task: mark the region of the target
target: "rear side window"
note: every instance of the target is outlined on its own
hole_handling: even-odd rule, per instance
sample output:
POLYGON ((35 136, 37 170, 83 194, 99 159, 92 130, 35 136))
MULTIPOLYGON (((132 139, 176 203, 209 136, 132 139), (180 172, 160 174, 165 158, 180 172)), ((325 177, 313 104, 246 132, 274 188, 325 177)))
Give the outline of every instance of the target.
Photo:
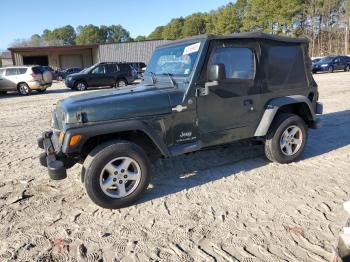
POLYGON ((43 71, 41 67, 33 67, 32 70, 34 74, 42 74, 42 70, 43 71))
POLYGON ((118 71, 118 69, 115 64, 107 64, 106 67, 106 72, 112 74, 110 73, 114 73, 118 71))
POLYGON ((4 75, 8 76, 17 75, 18 73, 17 68, 10 68, 6 69, 6 74, 4 75))
POLYGON ((255 65, 254 52, 249 48, 245 48, 234 47, 230 48, 219 48, 215 50, 213 55, 211 59, 210 65, 219 64, 223 64, 225 67, 226 79, 230 80, 231 79, 254 79, 255 69, 255 65))
POLYGON ((267 66, 265 67, 268 85, 270 89, 274 90, 281 89, 288 89, 301 88, 305 87, 307 82, 306 77, 305 66, 301 47, 299 45, 295 46, 267 46, 267 66))
POLYGON ((126 64, 119 64, 120 71, 127 72, 131 70, 130 66, 126 64))
POLYGON ((27 68, 18 68, 19 74, 25 74, 27 72, 27 68))

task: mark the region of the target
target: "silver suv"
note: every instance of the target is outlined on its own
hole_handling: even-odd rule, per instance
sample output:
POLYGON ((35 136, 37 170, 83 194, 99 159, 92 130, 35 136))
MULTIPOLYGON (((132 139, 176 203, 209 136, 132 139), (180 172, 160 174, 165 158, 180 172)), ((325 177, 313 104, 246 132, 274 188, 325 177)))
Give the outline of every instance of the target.
POLYGON ((52 73, 46 70, 40 66, 17 66, 15 67, 0 68, 0 94, 5 94, 9 91, 16 91, 22 95, 30 95, 33 89, 41 93, 45 92, 47 88, 52 85, 52 73))

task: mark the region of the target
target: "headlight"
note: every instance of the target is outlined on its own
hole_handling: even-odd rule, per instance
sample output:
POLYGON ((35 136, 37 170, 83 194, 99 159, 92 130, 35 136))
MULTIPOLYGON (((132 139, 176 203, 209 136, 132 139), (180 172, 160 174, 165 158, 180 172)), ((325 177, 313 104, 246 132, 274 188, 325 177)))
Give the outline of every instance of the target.
POLYGON ((72 80, 72 77, 70 76, 68 76, 67 80, 70 81, 72 80))
POLYGON ((328 67, 328 64, 322 64, 321 67, 328 67))

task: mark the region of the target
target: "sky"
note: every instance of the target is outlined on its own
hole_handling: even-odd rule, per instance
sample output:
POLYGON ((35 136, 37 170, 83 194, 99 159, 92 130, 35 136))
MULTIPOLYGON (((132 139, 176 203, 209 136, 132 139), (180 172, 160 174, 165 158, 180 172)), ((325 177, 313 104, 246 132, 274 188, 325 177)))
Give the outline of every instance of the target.
POLYGON ((226 4, 230 2, 229 0, 135 0, 96 0, 92 1, 86 0, 62 0, 56 1, 38 0, 34 1, 20 0, 0 0, 0 21, 2 21, 0 28, 0 50, 7 49, 15 39, 25 39, 36 33, 41 34, 44 29, 52 29, 70 24, 75 28, 79 25, 93 24, 98 26, 103 25, 120 24, 131 33, 132 38, 141 35, 148 35, 156 27, 168 23, 172 18, 189 15, 196 12, 208 12, 226 4))

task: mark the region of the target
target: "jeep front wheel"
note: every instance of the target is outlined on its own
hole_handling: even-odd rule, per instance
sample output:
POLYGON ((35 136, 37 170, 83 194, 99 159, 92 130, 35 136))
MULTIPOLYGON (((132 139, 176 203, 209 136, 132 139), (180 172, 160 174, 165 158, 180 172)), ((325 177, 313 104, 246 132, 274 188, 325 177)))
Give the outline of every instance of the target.
POLYGON ((306 144, 307 140, 307 127, 303 119, 296 115, 290 114, 280 114, 275 120, 266 138, 265 145, 265 152, 266 156, 269 160, 283 164, 292 162, 296 160, 302 153, 306 144))
POLYGON ((129 206, 137 200, 147 188, 149 183, 149 161, 145 153, 142 148, 135 144, 127 141, 115 141, 96 147, 88 156, 84 163, 85 173, 84 182, 87 193, 94 203, 104 208, 114 209, 129 206))

